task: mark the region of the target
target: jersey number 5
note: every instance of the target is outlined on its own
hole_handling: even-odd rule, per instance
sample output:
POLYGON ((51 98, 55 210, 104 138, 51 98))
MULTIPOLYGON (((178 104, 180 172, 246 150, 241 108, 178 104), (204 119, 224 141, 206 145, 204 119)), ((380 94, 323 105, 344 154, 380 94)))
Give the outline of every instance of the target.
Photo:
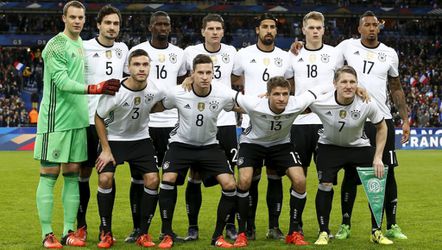
POLYGON ((112 62, 106 62, 106 75, 112 75, 113 71, 112 64, 112 62))

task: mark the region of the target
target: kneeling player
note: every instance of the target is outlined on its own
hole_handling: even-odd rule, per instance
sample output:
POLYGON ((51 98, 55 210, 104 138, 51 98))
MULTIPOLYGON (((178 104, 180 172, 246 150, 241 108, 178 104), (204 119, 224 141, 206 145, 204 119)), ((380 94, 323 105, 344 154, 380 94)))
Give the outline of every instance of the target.
POLYGON ((172 228, 173 214, 177 195, 176 184, 183 184, 185 175, 190 167, 195 168, 201 175, 206 186, 215 184, 214 179, 222 186, 222 193, 218 208, 216 226, 211 242, 217 247, 229 248, 233 245, 224 240, 222 233, 229 215, 236 205, 236 187, 233 172, 228 163, 224 153, 219 147, 216 137, 217 129, 216 123, 221 110, 230 111, 235 107, 233 99, 235 95, 234 91, 219 84, 211 84, 213 75, 213 62, 209 56, 200 54, 194 58, 192 75, 184 81, 191 81, 192 91, 188 92, 180 86, 170 90, 159 107, 168 109, 178 108, 179 117, 177 127, 172 131, 168 149, 163 162, 163 176, 160 188, 160 198, 159 203, 162 220, 162 232, 164 236, 159 248, 172 248, 175 238, 172 228))
POLYGON ((117 164, 121 164, 125 161, 129 163, 131 172, 143 176, 144 190, 140 206, 140 235, 137 239, 137 244, 144 247, 151 247, 155 245, 148 233, 148 229, 156 208, 158 197, 158 190, 159 179, 158 170, 154 156, 154 149, 148 131, 149 114, 153 105, 163 98, 162 92, 157 89, 151 84, 147 84, 147 79, 150 67, 150 58, 145 50, 135 50, 129 56, 129 65, 130 77, 122 80, 120 92, 113 97, 102 97, 99 101, 95 118, 96 127, 101 146, 101 152, 96 162, 96 166, 99 176, 97 199, 101 223, 100 227, 101 233, 98 248, 110 248, 114 243, 111 226, 112 222, 112 211, 115 197, 111 195, 113 179, 117 164))
MULTIPOLYGON (((318 156, 317 161, 318 177, 320 182, 316 197, 316 207, 317 217, 320 229, 320 234, 315 244, 320 245, 328 245, 330 232, 328 227, 329 219, 333 197, 333 187, 332 183, 340 169, 344 167, 351 167, 372 165, 375 171, 375 175, 380 178, 384 173, 384 165, 382 161, 382 153, 385 145, 387 133, 387 128, 384 118, 375 103, 366 103, 360 98, 354 95, 358 86, 356 72, 351 66, 344 66, 336 71, 334 78, 334 84, 336 91, 330 93, 328 97, 309 106, 313 112, 317 114, 323 123, 324 129, 318 141, 318 156), (368 117, 377 128, 376 148, 371 147, 369 140, 365 135, 363 131, 365 122, 368 117)), ((391 244, 394 243, 382 235, 381 231, 372 215, 372 230, 371 241, 380 244, 391 244)))
MULTIPOLYGON (((289 230, 285 243, 299 245, 307 245, 301 230, 300 219, 306 200, 305 177, 299 157, 290 141, 290 134, 291 126, 295 118, 307 108, 318 97, 313 91, 307 91, 298 97, 290 96, 290 83, 282 77, 273 77, 267 83, 267 99, 238 95, 237 100, 238 106, 250 116, 250 125, 243 133, 240 138, 240 145, 238 162, 239 176, 237 192, 239 217, 239 233, 234 245, 240 248, 248 245, 245 224, 248 217, 249 205, 249 190, 252 180, 253 168, 261 167, 264 161, 267 168, 271 168, 281 176, 285 174, 290 178, 292 185, 290 193, 290 221, 289 230)), ((328 88, 322 88, 324 92, 328 88)))

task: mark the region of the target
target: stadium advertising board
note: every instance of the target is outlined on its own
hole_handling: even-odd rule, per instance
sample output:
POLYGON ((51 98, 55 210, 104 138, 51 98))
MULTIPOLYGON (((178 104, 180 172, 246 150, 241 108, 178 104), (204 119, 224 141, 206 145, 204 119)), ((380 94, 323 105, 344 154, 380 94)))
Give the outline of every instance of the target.
POLYGON ((402 129, 395 129, 395 143, 396 149, 414 150, 417 149, 442 149, 442 128, 412 128, 410 132, 410 139, 407 143, 403 144, 400 143, 401 138, 402 134, 402 129))

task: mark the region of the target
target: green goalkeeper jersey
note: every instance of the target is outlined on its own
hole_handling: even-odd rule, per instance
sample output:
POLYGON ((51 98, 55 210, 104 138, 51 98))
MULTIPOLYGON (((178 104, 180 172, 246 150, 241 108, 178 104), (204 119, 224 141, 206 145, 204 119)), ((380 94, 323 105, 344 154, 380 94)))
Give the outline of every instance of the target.
POLYGON ((38 120, 37 133, 47 133, 75 129, 89 126, 88 113, 88 101, 85 92, 83 46, 82 39, 79 37, 76 41, 69 38, 63 33, 59 33, 48 42, 42 53, 44 64, 44 84, 43 95, 38 120))

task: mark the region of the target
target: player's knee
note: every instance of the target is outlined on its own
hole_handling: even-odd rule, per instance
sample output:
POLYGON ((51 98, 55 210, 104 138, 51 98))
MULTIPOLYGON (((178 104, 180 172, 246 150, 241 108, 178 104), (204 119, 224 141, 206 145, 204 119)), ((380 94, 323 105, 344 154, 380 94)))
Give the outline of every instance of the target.
POLYGON ((249 190, 252 181, 253 171, 250 167, 250 169, 245 168, 241 168, 239 171, 238 186, 241 190, 249 190))
POLYGON ((333 188, 333 184, 331 183, 321 183, 318 185, 318 189, 325 192, 329 192, 332 191, 333 188))
POLYGON ((230 177, 226 176, 220 180, 220 184, 223 190, 234 190, 236 189, 236 185, 232 174, 230 177))
POLYGON ((40 170, 40 174, 49 174, 53 176, 58 176, 60 173, 60 167, 41 167, 40 170))
POLYGON ((171 183, 175 183, 177 178, 177 173, 167 172, 168 173, 164 173, 162 177, 162 181, 168 182, 171 183))
POLYGON ((99 174, 99 179, 98 183, 99 187, 108 189, 113 187, 113 178, 114 174, 111 172, 104 172, 99 174))
POLYGON ((159 178, 158 173, 148 173, 144 175, 144 185, 149 188, 152 189, 157 189, 159 185, 159 178))
POLYGON ((305 190, 306 186, 306 178, 302 175, 298 175, 300 176, 295 177, 293 181, 292 180, 292 184, 295 189, 295 190, 299 191, 300 190, 305 190))

